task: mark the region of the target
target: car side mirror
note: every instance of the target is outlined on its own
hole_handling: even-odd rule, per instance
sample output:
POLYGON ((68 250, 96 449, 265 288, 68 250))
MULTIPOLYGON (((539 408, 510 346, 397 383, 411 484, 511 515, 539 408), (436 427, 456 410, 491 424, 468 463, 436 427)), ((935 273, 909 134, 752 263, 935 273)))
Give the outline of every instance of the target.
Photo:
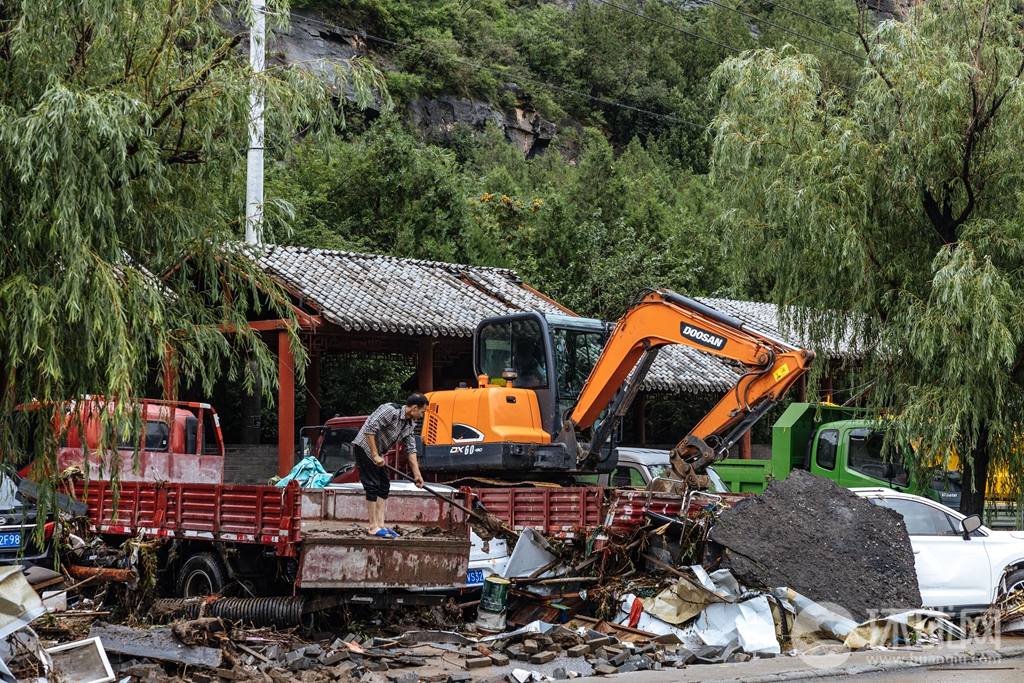
POLYGON ((301 452, 303 458, 309 457, 312 453, 312 447, 310 438, 305 436, 301 438, 301 452))
POLYGON ((974 514, 963 519, 961 523, 964 540, 970 540, 970 534, 979 529, 982 525, 980 515, 974 514))

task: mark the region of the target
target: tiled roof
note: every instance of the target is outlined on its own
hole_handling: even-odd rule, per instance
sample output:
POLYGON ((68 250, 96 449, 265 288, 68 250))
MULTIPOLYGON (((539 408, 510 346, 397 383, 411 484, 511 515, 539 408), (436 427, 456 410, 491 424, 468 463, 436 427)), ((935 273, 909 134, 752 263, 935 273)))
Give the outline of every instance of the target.
POLYGON ((514 270, 461 265, 378 255, 274 245, 260 259, 260 266, 283 285, 318 309, 326 320, 350 331, 382 331, 415 335, 471 337, 479 321, 486 317, 528 311, 565 314, 564 310, 523 286, 514 270))
MULTIPOLYGON (((349 331, 382 331, 412 335, 471 337, 479 321, 486 317, 525 311, 564 314, 568 312, 525 287, 514 270, 435 262, 378 255, 272 245, 260 259, 261 268, 318 310, 325 319, 349 331)), ((660 353, 641 388, 646 391, 681 393, 725 392, 738 380, 735 369, 716 357, 684 346, 667 346, 660 353)), ((739 319, 756 329, 785 340, 792 336, 779 333, 778 309, 775 305, 726 299, 700 298, 700 302, 739 319)))

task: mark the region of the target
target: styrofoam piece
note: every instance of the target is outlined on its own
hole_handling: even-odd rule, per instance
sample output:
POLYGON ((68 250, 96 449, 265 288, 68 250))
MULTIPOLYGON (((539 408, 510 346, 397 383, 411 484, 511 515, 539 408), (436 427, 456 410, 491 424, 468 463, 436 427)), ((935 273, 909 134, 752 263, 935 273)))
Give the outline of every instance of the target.
POLYGON ((45 650, 51 657, 54 672, 66 683, 110 683, 116 679, 99 636, 57 646, 45 650))

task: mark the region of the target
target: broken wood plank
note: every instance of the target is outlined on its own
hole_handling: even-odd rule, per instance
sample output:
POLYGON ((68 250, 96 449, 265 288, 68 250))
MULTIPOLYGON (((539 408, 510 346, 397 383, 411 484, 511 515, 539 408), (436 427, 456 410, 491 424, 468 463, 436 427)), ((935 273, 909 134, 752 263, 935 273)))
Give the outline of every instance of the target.
POLYGON ((240 643, 234 642, 235 646, 242 651, 257 658, 265 663, 269 663, 270 659, 258 652, 240 643))
POLYGON ((100 637, 105 651, 132 657, 149 658, 194 666, 200 666, 216 669, 222 665, 222 650, 213 648, 196 646, 186 646, 175 639, 170 628, 161 627, 145 630, 109 624, 102 622, 95 622, 91 628, 89 637, 100 637))

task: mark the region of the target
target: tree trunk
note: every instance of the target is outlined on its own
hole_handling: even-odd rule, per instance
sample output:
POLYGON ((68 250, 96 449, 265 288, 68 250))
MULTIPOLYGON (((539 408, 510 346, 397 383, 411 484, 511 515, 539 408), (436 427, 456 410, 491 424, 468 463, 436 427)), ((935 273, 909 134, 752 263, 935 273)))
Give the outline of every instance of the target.
POLYGON ((963 465, 962 495, 960 510, 964 515, 978 514, 983 516, 986 493, 987 476, 990 456, 988 442, 989 433, 987 424, 983 423, 979 431, 970 459, 965 459, 963 465))

